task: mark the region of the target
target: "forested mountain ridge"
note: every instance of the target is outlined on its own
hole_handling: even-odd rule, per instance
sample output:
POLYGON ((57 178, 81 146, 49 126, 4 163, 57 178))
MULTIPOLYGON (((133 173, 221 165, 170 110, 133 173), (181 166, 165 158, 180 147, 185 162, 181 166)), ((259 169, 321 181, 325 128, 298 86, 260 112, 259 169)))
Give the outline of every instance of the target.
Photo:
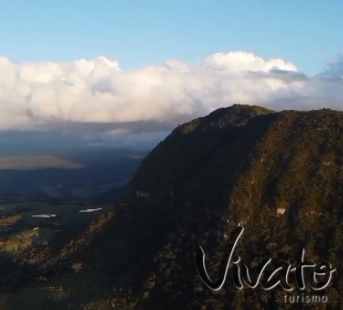
MULTIPOLYGON (((79 240, 82 250, 73 252, 72 261, 81 261, 98 275, 105 290, 97 295, 80 296, 84 305, 82 309, 113 309, 113 305, 119 309, 146 309, 150 310, 177 309, 342 309, 343 280, 341 275, 343 252, 343 112, 326 109, 307 111, 285 111, 277 112, 254 106, 235 105, 217 110, 209 115, 179 126, 144 159, 129 184, 124 199, 111 210, 112 214, 100 228, 92 233, 92 240, 88 241, 86 246, 79 240), (322 291, 316 291, 307 286, 305 291, 297 290, 289 294, 279 288, 267 291, 260 287, 237 289, 230 276, 221 290, 214 292, 204 285, 197 272, 195 255, 199 244, 206 253, 206 267, 213 280, 219 279, 222 262, 230 252, 237 226, 244 226, 244 231, 235 251, 252 270, 267 259, 272 258, 272 262, 265 273, 270 275, 278 259, 295 264, 302 249, 306 249, 306 259, 319 264, 327 260, 336 270, 327 288, 322 291), (294 294, 323 295, 327 297, 327 303, 302 303, 292 304, 284 299, 294 294)), ((314 286, 311 276, 307 273, 305 282, 314 286)), ((75 275, 87 277, 86 268, 75 275)), ((289 282, 296 288, 294 276, 289 282)))
MULTIPOLYGON (((132 288, 136 287, 141 297, 139 304, 144 309, 182 309, 276 309, 281 305, 284 309, 323 308, 326 304, 288 304, 283 300, 285 293, 280 288, 267 292, 260 288, 239 290, 231 283, 224 285, 223 289, 216 293, 207 288, 198 277, 195 261, 196 246, 201 245, 207 253, 207 268, 215 279, 219 277, 218 268, 228 251, 227 244, 230 235, 238 225, 244 226, 245 230, 237 249, 244 261, 254 266, 268 258, 279 259, 295 263, 301 249, 306 248, 306 259, 317 262, 328 261, 338 269, 325 293, 333 309, 341 309, 342 279, 339 275, 343 253, 342 195, 343 185, 343 112, 326 109, 307 111, 286 111, 276 112, 255 106, 234 105, 228 108, 219 109, 207 116, 179 126, 144 159, 130 183, 125 202, 128 206, 125 212, 127 221, 124 226, 131 231, 127 241, 126 255, 136 255, 128 265, 128 271, 132 265, 137 272, 132 274, 132 288), (141 287, 136 283, 145 283, 141 287)), ((118 231, 110 235, 115 238, 118 231)))

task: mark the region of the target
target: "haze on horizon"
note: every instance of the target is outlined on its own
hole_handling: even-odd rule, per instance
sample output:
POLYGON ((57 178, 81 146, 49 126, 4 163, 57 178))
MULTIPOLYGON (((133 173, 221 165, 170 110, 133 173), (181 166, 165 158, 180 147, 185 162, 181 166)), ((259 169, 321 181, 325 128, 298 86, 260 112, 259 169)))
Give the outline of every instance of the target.
POLYGON ((339 13, 342 3, 338 1, 328 1, 326 5, 312 4, 310 8, 291 0, 286 4, 266 1, 263 6, 253 0, 250 5, 219 1, 213 2, 199 1, 197 6, 178 2, 162 5, 153 0, 144 4, 126 5, 122 2, 94 1, 78 6, 79 0, 69 4, 59 3, 57 11, 52 3, 43 5, 38 1, 27 2, 15 1, 7 7, 5 17, 0 23, 0 33, 4 38, 0 44, 0 142, 8 147, 18 144, 26 147, 49 144, 62 145, 113 146, 150 148, 160 141, 178 124, 203 116, 218 108, 236 103, 260 105, 275 110, 332 108, 340 111, 343 106, 343 57, 341 44, 343 23, 339 13), (293 20, 299 20, 299 25, 295 26, 293 20))

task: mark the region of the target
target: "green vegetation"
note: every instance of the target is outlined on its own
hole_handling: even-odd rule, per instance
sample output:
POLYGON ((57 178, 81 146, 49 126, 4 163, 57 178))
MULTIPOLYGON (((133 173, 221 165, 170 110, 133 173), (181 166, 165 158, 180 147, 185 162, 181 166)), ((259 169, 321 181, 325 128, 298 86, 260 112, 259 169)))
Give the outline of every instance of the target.
MULTIPOLYGON (((339 269, 342 265, 343 227, 342 223, 343 155, 343 113, 326 109, 306 112, 294 111, 285 111, 278 113, 261 108, 236 105, 228 108, 218 110, 207 116, 178 127, 146 157, 130 184, 132 212, 140 205, 146 221, 155 223, 154 228, 143 222, 140 232, 148 231, 145 238, 151 240, 164 233, 161 244, 152 249, 150 255, 156 255, 156 264, 151 270, 156 283, 151 290, 153 303, 160 304, 159 296, 163 296, 169 302, 178 300, 180 305, 189 304, 192 309, 200 309, 202 305, 208 309, 277 309, 277 305, 287 308, 282 299, 282 291, 269 292, 247 289, 240 292, 229 282, 220 293, 213 293, 201 283, 195 269, 194 254, 196 245, 202 245, 209 256, 208 269, 217 275, 219 264, 226 252, 226 239, 239 223, 243 223, 246 229, 238 250, 242 258, 249 262, 254 257, 261 261, 267 258, 281 258, 294 262, 301 248, 307 248, 307 258, 318 263, 327 260, 339 269), (143 201, 132 197, 137 189, 151 192, 149 200, 143 201), (277 208, 285 209, 284 215, 277 215, 277 208), (172 198, 169 194, 171 187, 174 193, 172 198), (163 230, 160 226, 169 227, 163 230)), ((330 305, 336 309, 340 309, 343 280, 337 275, 327 292, 330 305)), ((305 305, 300 307, 313 309, 314 305, 305 305)), ((288 305, 289 309, 294 309, 294 305, 288 305)))
MULTIPOLYGON (((342 309, 343 301, 342 255, 343 243, 343 113, 326 109, 314 111, 285 111, 277 113, 260 107, 236 105, 213 112, 207 116, 179 126, 144 159, 128 186, 125 198, 84 229, 48 257, 55 258, 53 268, 36 275, 47 279, 36 283, 33 287, 21 286, 19 297, 29 293, 32 309, 108 309, 144 309, 151 310, 200 309, 204 310, 237 309, 342 309), (324 292, 329 298, 328 304, 285 304, 283 300, 284 292, 279 289, 268 291, 246 288, 240 291, 229 280, 221 291, 214 293, 203 284, 196 271, 195 250, 200 244, 207 254, 207 267, 213 278, 217 277, 222 260, 229 252, 228 241, 239 223, 243 223, 245 230, 236 252, 252 269, 268 258, 285 260, 295 264, 300 249, 306 248, 306 258, 317 263, 327 260, 338 270, 331 284, 324 292), (42 295, 41 289, 49 286, 57 288, 42 295), (136 195, 144 191, 148 196, 136 195)), ((0 298, 8 308, 16 310, 17 297, 7 293, 0 298)))

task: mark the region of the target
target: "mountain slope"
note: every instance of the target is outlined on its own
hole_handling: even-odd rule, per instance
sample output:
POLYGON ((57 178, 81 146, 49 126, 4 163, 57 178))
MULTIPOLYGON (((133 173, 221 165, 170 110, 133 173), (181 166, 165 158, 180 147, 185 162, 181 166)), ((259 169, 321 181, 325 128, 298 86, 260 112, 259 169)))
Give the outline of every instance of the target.
MULTIPOLYGON (((114 216, 94 235, 85 251, 73 253, 73 260, 80 260, 98 275, 104 288, 103 293, 92 297, 83 297, 84 309, 112 309, 112 303, 120 309, 279 309, 327 309, 341 309, 342 303, 343 280, 339 273, 342 267, 343 229, 342 217, 343 163, 343 113, 326 109, 311 111, 288 111, 276 112, 255 106, 234 105, 228 108, 220 109, 207 116, 179 126, 144 159, 129 184, 125 197, 114 209, 114 216), (259 288, 238 290, 230 278, 220 291, 214 292, 203 284, 197 272, 195 257, 197 246, 201 245, 206 253, 206 266, 213 279, 219 278, 221 265, 230 252, 230 246, 237 236, 237 225, 243 225, 245 230, 235 252, 245 264, 255 267, 266 259, 272 258, 273 262, 267 269, 269 275, 276 268, 275 263, 278 258, 294 264, 301 249, 306 248, 306 259, 319 263, 327 260, 338 270, 324 292, 306 291, 307 294, 326 294, 329 305, 308 303, 296 305, 284 302, 285 292, 278 288, 268 291, 259 288)), ((290 280, 291 285, 295 283, 294 275, 290 280)), ((310 282, 310 275, 306 275, 306 280, 310 282)), ((298 289, 293 294, 301 294, 298 289)))
MULTIPOLYGON (((284 293, 280 290, 269 292, 258 289, 237 290, 232 283, 225 285, 221 292, 213 293, 201 281, 196 271, 195 258, 196 246, 202 245, 209 257, 208 270, 213 270, 213 276, 218 277, 216 270, 227 252, 227 239, 240 223, 245 227, 244 238, 240 241, 239 252, 245 261, 259 262, 270 257, 294 262, 300 250, 306 248, 307 257, 317 262, 328 260, 339 269, 341 265, 343 238, 342 212, 343 122, 343 113, 326 109, 305 112, 299 111, 283 111, 278 113, 257 107, 235 105, 229 108, 218 110, 208 116, 183 125, 177 128, 144 159, 129 185, 126 200, 127 208, 117 215, 122 227, 110 227, 102 235, 101 240, 111 236, 112 244, 125 241, 128 246, 120 250, 126 262, 122 265, 112 256, 110 247, 106 252, 108 258, 102 267, 113 270, 119 282, 121 268, 125 274, 125 286, 130 286, 141 296, 139 304, 145 309, 171 309, 175 308, 208 309, 242 309, 258 307, 273 309, 280 305, 294 309, 294 305, 283 304, 284 293), (277 215, 278 209, 283 215, 277 215)), ((325 291, 334 308, 339 310, 342 279, 334 276, 333 284, 325 291)))

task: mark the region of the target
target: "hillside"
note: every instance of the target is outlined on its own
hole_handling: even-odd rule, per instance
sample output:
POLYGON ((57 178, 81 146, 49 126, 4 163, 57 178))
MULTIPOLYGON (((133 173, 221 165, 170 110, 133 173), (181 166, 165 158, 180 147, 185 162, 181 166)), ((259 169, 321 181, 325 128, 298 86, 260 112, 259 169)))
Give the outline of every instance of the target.
MULTIPOLYGON (((98 293, 91 295, 83 292, 81 297, 73 287, 74 309, 117 309, 202 309, 301 309, 342 309, 343 278, 339 275, 342 267, 343 229, 342 217, 343 163, 343 112, 326 109, 311 111, 287 111, 277 112, 254 106, 235 105, 215 111, 209 115, 179 126, 144 159, 129 184, 124 199, 113 208, 114 214, 92 238, 87 247, 73 254, 73 260, 79 260, 99 276, 98 293), (202 246, 206 254, 206 265, 210 275, 217 280, 228 255, 237 234, 237 226, 244 226, 244 232, 235 252, 251 269, 270 257, 274 261, 268 268, 269 275, 276 268, 275 263, 278 258, 294 264, 301 249, 306 248, 306 259, 319 263, 329 261, 337 270, 329 286, 323 291, 306 290, 306 294, 324 294, 328 299, 328 304, 296 304, 285 303, 284 297, 286 293, 279 288, 267 291, 259 287, 238 290, 229 279, 220 291, 214 292, 204 285, 197 272, 195 256, 198 245, 202 246)), ((87 271, 81 271, 71 279, 77 283, 81 277, 87 277, 87 271)), ((297 289, 290 295, 303 293, 297 289)), ((289 283, 295 283, 294 274, 289 283)), ((306 275, 306 280, 310 281, 310 275, 306 275)))

